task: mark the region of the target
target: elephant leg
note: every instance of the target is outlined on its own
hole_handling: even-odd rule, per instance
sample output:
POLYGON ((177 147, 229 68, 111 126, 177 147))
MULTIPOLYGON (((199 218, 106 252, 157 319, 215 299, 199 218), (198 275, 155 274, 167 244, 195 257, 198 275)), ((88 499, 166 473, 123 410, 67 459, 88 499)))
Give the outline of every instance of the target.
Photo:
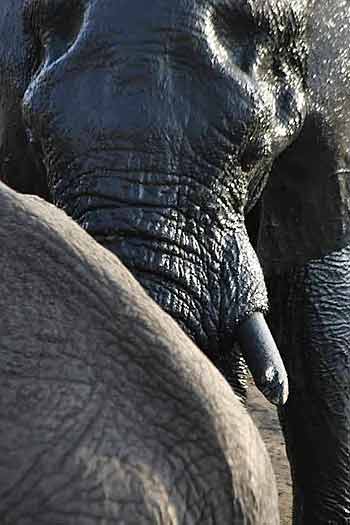
POLYGON ((350 524, 350 246, 341 250, 309 263, 303 267, 295 268, 286 274, 270 279, 271 315, 271 324, 289 375, 290 395, 287 404, 279 410, 292 472, 294 497, 294 525, 340 524, 350 524))

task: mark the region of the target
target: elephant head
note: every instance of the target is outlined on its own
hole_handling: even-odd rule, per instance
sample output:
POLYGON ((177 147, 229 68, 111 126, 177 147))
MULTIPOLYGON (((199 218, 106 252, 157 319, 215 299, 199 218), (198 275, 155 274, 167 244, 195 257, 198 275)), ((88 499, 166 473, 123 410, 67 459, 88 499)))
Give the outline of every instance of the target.
MULTIPOLYGON (((255 0, 181 0, 174 2, 158 0, 148 3, 138 0, 2 0, 0 11, 0 118, 1 178, 17 190, 37 193, 62 208, 102 244, 118 255, 158 303, 171 314, 218 367, 229 375, 230 357, 236 337, 241 340, 243 352, 263 390, 274 376, 279 384, 285 382, 283 366, 278 357, 271 358, 276 370, 256 360, 257 345, 265 356, 277 355, 273 341, 260 325, 267 300, 262 272, 245 227, 245 217, 260 195, 273 161, 296 137, 303 123, 305 108, 303 84, 307 0, 255 0), (240 338, 240 326, 245 327, 240 338)), ((275 400, 286 395, 280 391, 267 394, 275 400)))

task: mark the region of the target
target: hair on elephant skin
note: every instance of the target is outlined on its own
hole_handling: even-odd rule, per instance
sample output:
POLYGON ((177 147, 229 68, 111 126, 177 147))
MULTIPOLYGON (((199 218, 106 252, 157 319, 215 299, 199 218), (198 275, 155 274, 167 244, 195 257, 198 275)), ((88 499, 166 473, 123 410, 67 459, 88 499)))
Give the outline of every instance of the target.
POLYGON ((0 297, 0 520, 3 525, 58 524, 66 525, 131 524, 206 524, 279 525, 276 487, 270 461, 257 430, 243 407, 221 375, 171 318, 156 305, 116 257, 99 245, 64 213, 39 198, 20 195, 0 183, 0 265, 2 273, 0 297))

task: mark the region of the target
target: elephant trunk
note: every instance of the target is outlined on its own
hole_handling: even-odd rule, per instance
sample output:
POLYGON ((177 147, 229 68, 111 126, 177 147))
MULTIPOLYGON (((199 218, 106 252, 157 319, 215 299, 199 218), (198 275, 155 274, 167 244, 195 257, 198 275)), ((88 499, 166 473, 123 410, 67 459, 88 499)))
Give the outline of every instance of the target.
POLYGON ((275 345, 262 315, 267 308, 267 296, 262 272, 245 227, 243 214, 239 210, 234 211, 222 194, 212 201, 221 202, 219 207, 209 208, 213 189, 191 183, 186 175, 180 174, 131 169, 128 161, 129 169, 97 170, 93 176, 88 169, 82 169, 82 175, 73 177, 68 183, 55 185, 54 203, 66 210, 77 222, 103 245, 118 256, 134 274, 155 301, 178 322, 228 379, 237 375, 237 367, 233 365, 235 342, 238 338, 244 356, 258 386, 270 401, 277 404, 285 402, 288 388, 286 375, 275 345))
POLYGON ((286 371, 282 360, 269 328, 262 313, 254 313, 240 325, 237 331, 237 339, 239 343, 244 357, 252 374, 257 386, 271 402, 277 405, 282 405, 286 403, 289 393, 288 380, 286 371))

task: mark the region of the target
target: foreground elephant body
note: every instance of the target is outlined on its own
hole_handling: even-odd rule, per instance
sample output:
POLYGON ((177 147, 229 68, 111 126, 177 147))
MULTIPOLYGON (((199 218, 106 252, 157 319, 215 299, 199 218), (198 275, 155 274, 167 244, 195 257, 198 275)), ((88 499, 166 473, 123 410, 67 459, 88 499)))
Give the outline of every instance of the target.
POLYGON ((101 247, 59 210, 35 197, 20 196, 0 184, 0 264, 2 273, 0 300, 0 420, 0 520, 3 525, 56 524, 73 525, 122 524, 220 524, 275 525, 279 524, 277 496, 271 464, 261 439, 249 416, 222 377, 169 316, 150 299, 118 259, 101 247))

